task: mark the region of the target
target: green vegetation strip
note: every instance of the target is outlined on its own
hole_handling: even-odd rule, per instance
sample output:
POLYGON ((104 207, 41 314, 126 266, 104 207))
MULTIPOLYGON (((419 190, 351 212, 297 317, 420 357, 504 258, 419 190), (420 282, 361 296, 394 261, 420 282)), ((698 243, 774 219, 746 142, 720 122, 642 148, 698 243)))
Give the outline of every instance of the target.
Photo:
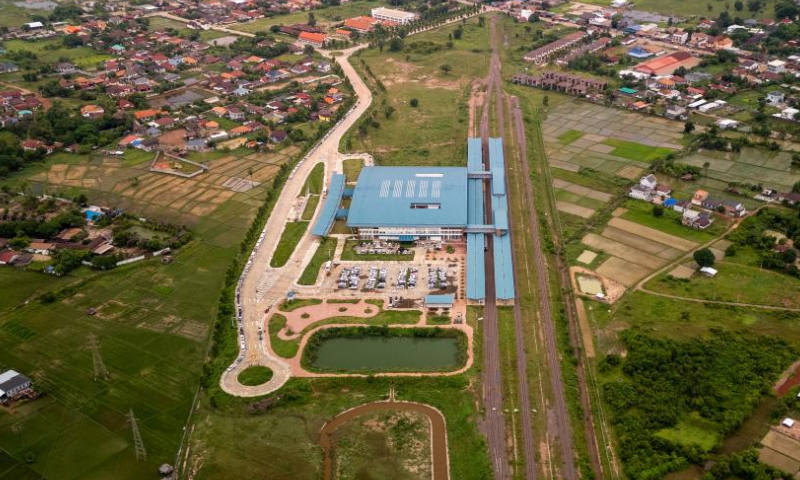
POLYGON ((293 299, 295 300, 285 302, 280 305, 280 310, 284 312, 290 312, 300 308, 322 304, 322 300, 318 299, 293 299))
POLYGON ((322 193, 322 190, 324 178, 324 164, 319 162, 312 170, 307 178, 301 193, 302 195, 309 194, 313 194, 318 195, 322 193))
POLYGON ((288 261, 306 230, 309 224, 307 221, 296 221, 287 223, 271 260, 270 265, 274 268, 279 268, 284 266, 288 261))
POLYGON ((318 204, 320 200, 320 195, 311 195, 308 199, 301 217, 303 221, 309 221, 312 219, 318 204))
POLYGON ((612 155, 631 160, 648 163, 657 158, 664 157, 674 150, 663 147, 655 147, 638 143, 612 138, 608 138, 602 143, 615 148, 611 153, 612 155))
POLYGON ((314 285, 318 277, 320 269, 325 262, 332 259, 337 242, 335 238, 326 238, 328 237, 322 239, 313 257, 301 275, 298 281, 299 285, 314 285))
POLYGON ((269 381, 273 376, 273 371, 269 368, 265 366, 250 366, 238 374, 238 379, 241 384, 247 386, 255 386, 263 384, 269 381))

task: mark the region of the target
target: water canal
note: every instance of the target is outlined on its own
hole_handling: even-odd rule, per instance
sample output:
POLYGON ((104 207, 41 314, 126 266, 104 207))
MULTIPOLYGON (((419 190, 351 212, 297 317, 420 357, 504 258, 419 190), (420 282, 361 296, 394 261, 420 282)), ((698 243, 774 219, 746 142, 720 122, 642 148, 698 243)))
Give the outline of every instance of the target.
POLYGON ((463 364, 458 338, 448 337, 439 337, 431 338, 366 336, 358 338, 337 337, 321 340, 311 363, 312 369, 316 371, 383 372, 422 372, 455 370, 463 364))

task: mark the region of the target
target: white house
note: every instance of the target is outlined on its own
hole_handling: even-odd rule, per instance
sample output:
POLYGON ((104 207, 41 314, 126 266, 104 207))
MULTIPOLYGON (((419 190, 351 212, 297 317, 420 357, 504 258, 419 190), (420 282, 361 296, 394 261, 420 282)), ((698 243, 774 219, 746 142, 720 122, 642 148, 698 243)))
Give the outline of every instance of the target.
POLYGON ((639 186, 640 185, 650 190, 655 189, 658 184, 656 177, 652 174, 648 175, 640 178, 639 186))
POLYGON ((636 199, 650 202, 653 196, 653 191, 641 185, 634 185, 629 192, 629 197, 636 199))
POLYGON ((720 119, 716 121, 717 126, 718 126, 722 129, 734 129, 738 128, 739 124, 739 122, 735 120, 729 119, 720 119))
POLYGON ((786 63, 785 61, 775 59, 767 63, 767 67, 770 72, 779 74, 784 72, 786 63))
POLYGON ((5 402, 13 398, 32 386, 31 380, 27 377, 13 370, 8 370, 0 374, 0 402, 5 402))
POLYGON ((371 9, 371 15, 374 19, 389 21, 403 25, 409 24, 417 19, 417 15, 415 13, 407 12, 401 10, 391 9, 383 7, 371 9))
POLYGON ((773 106, 776 106, 784 102, 785 94, 780 91, 773 91, 768 93, 766 98, 768 103, 773 106))
POLYGON ((795 120, 798 113, 800 113, 800 110, 790 107, 783 110, 779 113, 773 114, 773 116, 779 118, 787 120, 795 120))

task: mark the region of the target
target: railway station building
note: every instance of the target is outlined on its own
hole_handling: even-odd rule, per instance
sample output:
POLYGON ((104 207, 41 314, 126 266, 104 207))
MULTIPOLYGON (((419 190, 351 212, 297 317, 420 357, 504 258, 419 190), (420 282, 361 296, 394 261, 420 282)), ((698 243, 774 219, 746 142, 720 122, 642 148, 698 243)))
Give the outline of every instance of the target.
POLYGON ((481 139, 472 138, 468 140, 467 167, 396 167, 368 166, 362 168, 354 189, 346 189, 344 175, 334 173, 320 214, 311 232, 316 235, 326 236, 336 220, 344 221, 349 230, 361 239, 408 242, 419 241, 467 241, 467 296, 470 300, 483 301, 486 296, 486 269, 490 267, 495 286, 494 294, 498 300, 510 300, 514 298, 514 286, 511 239, 509 234, 508 207, 502 139, 489 138, 486 152, 481 139), (486 263, 486 251, 492 247, 491 266, 486 263), (350 201, 349 208, 341 208, 347 197, 350 201))

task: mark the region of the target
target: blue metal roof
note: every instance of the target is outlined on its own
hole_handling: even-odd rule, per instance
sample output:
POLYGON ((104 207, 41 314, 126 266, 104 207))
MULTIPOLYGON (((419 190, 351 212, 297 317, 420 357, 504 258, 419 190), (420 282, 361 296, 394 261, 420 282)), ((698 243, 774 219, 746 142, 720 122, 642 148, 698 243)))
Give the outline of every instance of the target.
POLYGON ((454 300, 454 294, 431 294, 425 296, 424 300, 425 304, 453 304, 454 300))
POLYGON ((467 236, 467 264, 466 295, 469 300, 485 300, 485 235, 482 233, 469 233, 467 236))
POLYGON ((336 173, 331 176, 330 185, 328 190, 328 194, 319 216, 315 224, 312 229, 311 234, 319 236, 326 236, 333 225, 339 206, 341 202, 345 184, 345 178, 343 174, 336 173))
POLYGON ((483 158, 483 153, 481 139, 479 138, 468 138, 468 167, 469 171, 484 171, 483 158))
POLYGON ((362 168, 356 185, 347 225, 353 227, 396 226, 465 226, 467 222, 467 210, 463 207, 468 204, 467 191, 467 169, 462 167, 371 167, 362 168))
MULTIPOLYGON (((489 151, 489 159, 492 172, 492 204, 493 220, 497 230, 508 230, 508 202, 505 185, 505 167, 502 138, 490 138, 488 143, 489 151)), ((495 284, 496 297, 501 300, 515 299, 514 273, 511 236, 507 233, 501 235, 495 235, 493 241, 495 284)))

